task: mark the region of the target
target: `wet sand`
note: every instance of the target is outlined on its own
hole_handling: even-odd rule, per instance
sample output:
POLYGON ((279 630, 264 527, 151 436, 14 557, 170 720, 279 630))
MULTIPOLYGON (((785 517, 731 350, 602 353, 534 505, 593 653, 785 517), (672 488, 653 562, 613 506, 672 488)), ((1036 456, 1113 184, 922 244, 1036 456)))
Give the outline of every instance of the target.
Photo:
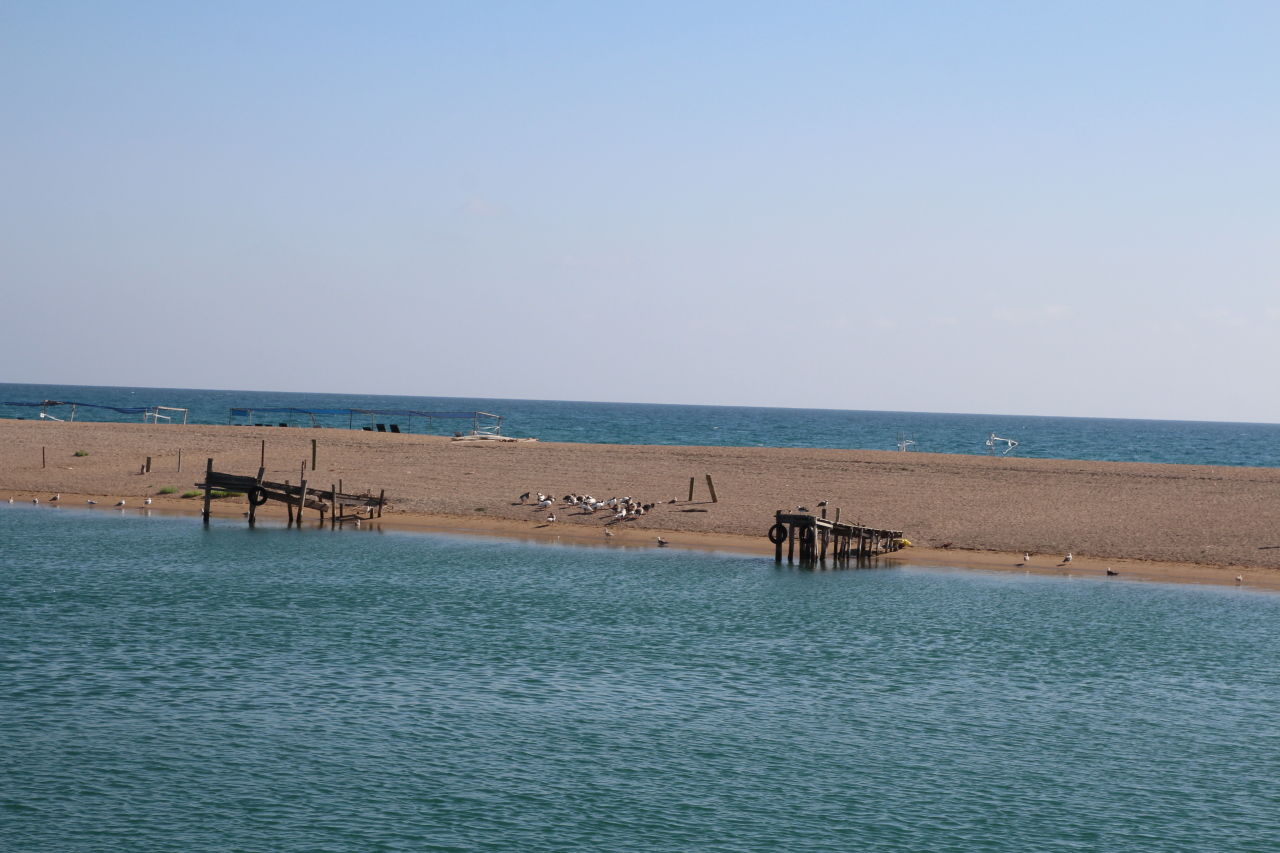
MULTIPOLYGON (((654 544, 658 533, 675 544, 772 553, 764 535, 775 511, 828 499, 845 520, 900 530, 916 545, 894 558, 911 563, 1104 576, 1108 564, 1127 577, 1227 581, 1274 587, 1280 579, 1280 469, 1045 460, 871 451, 776 448, 720 448, 536 443, 461 443, 438 437, 324 429, 0 421, 0 499, 43 500, 61 491, 64 505, 81 505, 93 498, 102 509, 123 498, 133 507, 150 495, 153 510, 198 512, 200 500, 158 496, 160 488, 193 489, 211 456, 218 471, 254 475, 265 438, 267 479, 299 481, 303 461, 310 465, 312 438, 318 440, 317 471, 307 473, 311 485, 326 488, 342 479, 345 490, 388 493, 384 525, 604 542, 604 528, 615 531, 614 542, 654 544), (525 491, 632 498, 661 504, 639 520, 614 523, 606 513, 591 515, 556 504, 556 523, 546 522, 547 511, 518 502, 525 491), (704 479, 711 473, 719 500, 712 504, 704 479), (138 473, 147 455, 153 457, 150 475, 138 473), (690 476, 696 478, 694 501, 687 501, 690 476), (183 449, 183 471, 177 472, 178 449, 183 449), (1066 552, 1075 554, 1071 564, 1060 566, 1066 552)), ((218 514, 240 516, 244 498, 216 501, 218 514)))

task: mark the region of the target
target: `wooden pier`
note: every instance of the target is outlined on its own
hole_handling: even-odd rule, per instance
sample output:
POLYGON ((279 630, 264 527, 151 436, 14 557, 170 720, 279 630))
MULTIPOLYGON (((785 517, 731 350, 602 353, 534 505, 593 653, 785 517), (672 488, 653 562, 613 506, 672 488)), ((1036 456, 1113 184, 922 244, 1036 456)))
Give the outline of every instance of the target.
POLYGON ((775 562, 781 564, 783 557, 783 545, 787 545, 787 560, 794 563, 798 555, 800 565, 811 566, 822 564, 829 558, 836 564, 846 564, 898 550, 904 544, 903 532, 840 522, 838 508, 835 520, 828 520, 824 509, 820 517, 810 514, 775 512, 775 523, 768 532, 768 537, 775 546, 775 562))
POLYGON ((204 490, 203 522, 209 524, 212 492, 216 490, 245 493, 249 501, 248 521, 251 527, 256 524, 256 509, 270 501, 284 503, 288 511, 289 524, 302 522, 304 508, 319 513, 319 520, 322 525, 327 515, 332 526, 349 522, 381 517, 385 503, 385 489, 374 497, 370 492, 362 495, 341 492, 335 483, 327 490, 310 487, 305 479, 297 486, 287 483, 277 483, 264 480, 265 469, 260 467, 256 476, 235 475, 213 471, 213 459, 208 459, 204 482, 194 485, 204 490))

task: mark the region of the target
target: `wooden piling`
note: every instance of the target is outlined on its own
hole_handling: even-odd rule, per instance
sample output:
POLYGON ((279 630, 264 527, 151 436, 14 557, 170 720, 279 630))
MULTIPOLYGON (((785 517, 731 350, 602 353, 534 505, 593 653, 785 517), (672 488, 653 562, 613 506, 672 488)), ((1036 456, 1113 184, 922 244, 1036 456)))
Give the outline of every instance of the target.
POLYGON ((331 528, 335 528, 338 514, 338 503, 337 498, 338 490, 336 485, 331 484, 331 509, 330 516, 331 528))
POLYGON ((260 467, 265 468, 265 439, 262 439, 261 444, 260 467))
POLYGON ((145 463, 145 472, 149 474, 151 471, 152 457, 148 456, 145 463))
POLYGON ((211 482, 213 470, 213 459, 209 458, 207 461, 205 481, 204 483, 203 522, 205 525, 209 525, 211 504, 211 482))
POLYGON ((688 497, 689 502, 693 502, 694 486, 696 478, 691 476, 689 484, 688 497))
POLYGON ((304 478, 301 482, 299 494, 297 513, 297 522, 299 527, 301 527, 307 487, 307 482, 304 478))
POLYGON ((315 471, 317 466, 317 439, 313 438, 311 441, 311 467, 312 471, 315 471))
POLYGON ((717 503, 718 501, 711 475, 707 473, 706 479, 712 502, 717 503))
MULTIPOLYGON (((782 558, 782 540, 775 543, 775 563, 780 565, 782 558)), ((781 525, 781 520, 782 510, 777 510, 775 514, 775 525, 781 525)))
POLYGON ((378 506, 378 517, 381 518, 382 517, 383 509, 385 502, 385 489, 380 491, 379 501, 378 506))
POLYGON ((178 449, 177 468, 177 472, 181 474, 182 466, 182 449, 178 449))
POLYGON ((45 468, 47 466, 46 447, 42 446, 42 468, 45 468))

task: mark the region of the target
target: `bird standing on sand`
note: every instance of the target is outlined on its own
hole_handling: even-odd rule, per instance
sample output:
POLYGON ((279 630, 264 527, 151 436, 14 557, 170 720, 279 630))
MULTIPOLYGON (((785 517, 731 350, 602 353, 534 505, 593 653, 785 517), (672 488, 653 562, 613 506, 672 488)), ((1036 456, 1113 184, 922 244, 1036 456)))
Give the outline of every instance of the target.
POLYGON ((1064 557, 1063 563, 1068 563, 1072 561, 1073 557, 1071 552, 1067 552, 1069 553, 1064 557))
POLYGON ((127 501, 123 500, 118 501, 114 506, 119 507, 125 506, 127 501))
POLYGON ((604 529, 604 534, 607 538, 611 538, 615 535, 612 531, 607 528, 604 529))
POLYGON ((557 521, 557 519, 554 513, 552 513, 546 518, 547 523, 553 523, 557 521))
POLYGON ((97 503, 96 501, 92 500, 88 500, 87 499, 86 504, 91 505, 96 505, 97 503))
POLYGON ((1241 583, 1243 579, 1241 575, 1237 575, 1235 579, 1237 583, 1241 583))
POLYGON ((60 493, 53 495, 49 500, 51 502, 55 502, 59 500, 61 496, 60 493))
POLYGON ((530 492, 525 492, 527 493, 522 494, 519 498, 521 504, 525 504, 530 497, 530 492))
POLYGON ((657 542, 659 546, 667 546, 669 543, 660 536, 657 537, 657 542))
POLYGON ((33 499, 32 502, 34 504, 39 504, 39 500, 37 499, 33 499))
POLYGON ((825 499, 817 503, 818 508, 819 507, 825 507, 829 505, 829 500, 825 499))
POLYGON ((1029 552, 1025 552, 1027 553, 1024 553, 1024 562, 1030 562, 1031 558, 1029 552))
POLYGON ((1111 567, 1107 567, 1106 572, 1107 576, 1118 576, 1118 572, 1113 570, 1111 567))
POLYGON ((149 505, 152 503, 152 499, 149 497, 144 500, 144 505, 149 505))
POLYGON ((802 506, 798 506, 796 511, 802 513, 806 513, 810 512, 809 508, 802 506))

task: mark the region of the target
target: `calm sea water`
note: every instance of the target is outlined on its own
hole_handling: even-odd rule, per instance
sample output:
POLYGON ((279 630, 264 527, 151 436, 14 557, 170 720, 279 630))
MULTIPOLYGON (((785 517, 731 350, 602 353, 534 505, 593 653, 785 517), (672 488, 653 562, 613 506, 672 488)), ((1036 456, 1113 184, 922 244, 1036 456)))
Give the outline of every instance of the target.
POLYGON ((80 510, 4 505, 0 521, 0 849, 18 851, 737 851, 1274 851, 1280 848, 1280 597, 1241 590, 900 569, 813 573, 775 568, 769 560, 658 550, 612 550, 364 531, 296 530, 80 510))
MULTIPOLYGON (((1141 420, 736 407, 356 395, 0 384, 0 401, 71 400, 122 406, 162 405, 189 408, 192 423, 227 423, 230 407, 290 406, 308 408, 407 409, 430 411, 487 411, 503 416, 503 434, 534 437, 547 441, 666 445, 810 447, 894 450, 899 433, 913 438, 919 451, 966 454, 987 453, 985 442, 992 432, 1019 442, 1012 454, 1029 457, 1280 467, 1280 425, 1141 420)), ((77 409, 76 420, 140 420, 140 416, 125 416, 100 410, 77 409)), ((0 406, 0 417, 37 417, 39 410, 0 406)), ((347 428, 348 417, 320 418, 321 425, 347 428)), ((436 422, 434 432, 444 434, 458 427, 458 422, 436 422)), ((413 432, 424 431, 421 419, 414 419, 413 432)), ((407 419, 391 419, 407 430, 407 419)), ((67 409, 52 413, 65 418, 67 409)))

